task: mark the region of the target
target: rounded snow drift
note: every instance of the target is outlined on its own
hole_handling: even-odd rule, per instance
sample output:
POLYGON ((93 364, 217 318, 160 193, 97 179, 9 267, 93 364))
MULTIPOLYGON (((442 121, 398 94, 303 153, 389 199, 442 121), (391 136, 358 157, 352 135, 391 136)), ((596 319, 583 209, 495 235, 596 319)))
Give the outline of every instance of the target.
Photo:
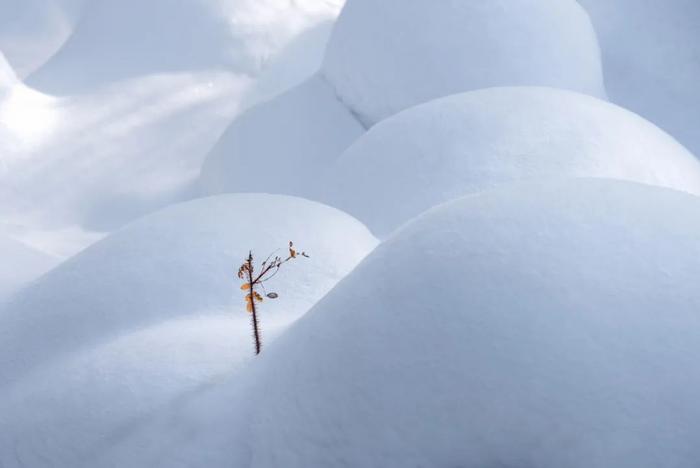
POLYGON ((0 4, 0 48, 12 64, 14 69, 20 77, 25 77, 38 68, 57 52, 72 32, 83 5, 88 0, 3 0, 0 4))
POLYGON ((379 247, 326 297, 276 341, 256 367, 252 389, 239 403, 254 414, 242 434, 255 463, 235 466, 373 466, 392 467, 423 466, 579 468, 620 466, 692 468, 699 458, 700 410, 696 400, 700 389, 700 289, 700 199, 677 191, 620 181, 575 179, 541 184, 522 184, 453 201, 421 216, 379 247))
MULTIPOLYGON (((5 58, 1 51, 0 54, 0 93, 7 90, 16 84, 17 84, 17 78, 12 68, 5 58)), ((0 98, 2 95, 0 94, 0 98)))
POLYGON ((58 263, 57 259, 40 251, 34 249, 24 244, 4 235, 0 235, 0 258, 2 258, 0 265, 0 301, 11 293, 38 277, 50 269, 58 263))
POLYGON ((253 108, 234 121, 207 157, 200 174, 200 190, 206 194, 233 192, 263 191, 308 197, 312 198, 321 182, 321 176, 342 152, 365 131, 359 123, 336 98, 331 87, 317 75, 301 85, 270 101, 253 108))
POLYGON ((132 223, 70 259, 12 298, 0 315, 0 386, 11 378, 66 352, 89 348, 120 334, 171 319, 225 313, 240 314, 244 328, 249 326, 236 272, 251 249, 260 262, 271 252, 285 252, 290 239, 310 253, 311 257, 302 259, 292 265, 270 284, 281 297, 265 303, 265 314, 278 325, 287 324, 301 315, 357 264, 376 245, 376 241, 364 226, 353 218, 333 208, 298 198, 255 194, 243 194, 205 198, 170 207, 132 223))
POLYGON ((323 201, 351 213, 365 223, 377 235, 384 236, 401 224, 431 207, 454 198, 519 179, 570 177, 602 177, 627 180, 668 187, 700 195, 700 162, 671 137, 644 119, 615 105, 580 94, 554 88, 493 88, 446 97, 405 111, 376 125, 344 153, 325 179, 323 201))
POLYGON ((578 0, 588 10, 600 38, 606 83, 611 100, 644 116, 671 133, 694 152, 700 155, 700 88, 697 84, 700 80, 700 3, 695 0, 666 0, 662 2, 629 0, 578 0))
POLYGON ((69 39, 54 57, 29 78, 29 84, 43 91, 54 93, 74 93, 109 82, 146 74, 227 68, 232 71, 256 77, 273 58, 299 34, 320 23, 336 17, 342 5, 341 0, 324 1, 306 0, 290 2, 286 0, 182 0, 175 4, 170 0, 96 0, 87 5, 80 21, 69 39))
POLYGON ((405 0, 348 0, 335 28, 328 47, 323 70, 343 101, 369 125, 411 106, 450 94, 495 86, 547 86, 568 89, 600 97, 605 96, 599 46, 588 16, 575 0, 520 0, 498 1, 466 0, 461 1, 405 0))

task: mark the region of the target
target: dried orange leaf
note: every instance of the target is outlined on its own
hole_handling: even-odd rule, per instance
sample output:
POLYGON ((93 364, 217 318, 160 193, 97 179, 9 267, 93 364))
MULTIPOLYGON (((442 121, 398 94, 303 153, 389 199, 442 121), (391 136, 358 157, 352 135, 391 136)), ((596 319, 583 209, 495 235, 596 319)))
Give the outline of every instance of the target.
POLYGON ((250 289, 250 283, 245 283, 241 285, 240 289, 245 291, 246 290, 250 289))
POLYGON ((248 303, 246 307, 247 312, 252 313, 253 311, 253 307, 252 303, 248 303))

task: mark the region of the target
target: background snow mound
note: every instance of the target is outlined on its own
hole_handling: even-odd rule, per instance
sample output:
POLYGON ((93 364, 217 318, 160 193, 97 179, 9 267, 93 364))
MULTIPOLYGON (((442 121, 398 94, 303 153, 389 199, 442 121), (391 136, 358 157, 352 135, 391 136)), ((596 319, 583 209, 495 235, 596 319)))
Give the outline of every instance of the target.
POLYGON ((335 18, 318 23, 301 33, 291 41, 271 59, 267 66, 255 81, 252 88, 245 96, 244 107, 249 109, 253 105, 267 101, 301 84, 318 72, 329 39, 335 23, 335 18))
POLYGON ((47 271, 58 263, 58 260, 51 256, 23 244, 9 237, 0 234, 0 257, 2 260, 0 263, 0 302, 11 293, 47 271))
POLYGON ((616 178, 664 186, 700 195, 700 162, 672 138, 639 116, 609 103, 581 94, 548 88, 524 88, 495 88, 446 97, 405 111, 378 124, 348 149, 325 177, 325 193, 321 199, 358 217, 377 235, 386 235, 400 224, 435 205, 463 195, 519 179, 579 176, 616 178))
MULTIPOLYGON (((12 68, 6 59, 2 52, 0 52, 0 93, 8 89, 16 84, 17 78, 12 68)), ((0 94, 0 98, 3 96, 0 94)))
POLYGON ((640 1, 635 0, 578 0, 590 13, 601 42, 607 89, 613 101, 641 114, 672 134, 693 151, 696 155, 700 154, 700 91, 700 3, 695 0, 640 1))
POLYGON ((699 198, 667 189, 604 179, 572 179, 539 184, 520 184, 454 201, 433 210, 410 223, 372 253, 308 313, 285 332, 246 372, 171 408, 106 456, 104 466, 189 466, 206 457, 207 466, 267 467, 350 466, 423 466, 581 468, 599 467, 652 468, 694 468, 700 455, 696 441, 700 414, 695 398, 700 388, 700 372, 694 364, 700 354, 700 293, 697 288, 700 248, 699 198))
POLYGON ((0 106, 0 133, 5 128, 10 136, 0 141, 3 158, 0 174, 0 212, 4 221, 42 234, 42 248, 62 256, 69 255, 87 246, 84 240, 65 242, 65 229, 103 233, 118 228, 134 218, 195 195, 192 187, 198 176, 202 160, 233 116, 240 111, 240 100, 251 81, 229 73, 200 72, 150 76, 110 85, 95 92, 67 98, 50 98, 21 85, 0 106))
POLYGON ((565 88, 601 97, 605 96, 598 43, 587 13, 573 0, 450 1, 418 0, 349 0, 338 21, 329 44, 323 69, 340 96, 367 124, 373 124, 390 115, 416 104, 454 93, 495 86, 529 85, 565 88))
POLYGON ((18 74, 23 78, 39 67, 54 54, 71 34, 84 0, 1 0, 0 5, 0 49, 4 52, 18 74))
MULTIPOLYGON (((18 466, 45 467, 95 466, 88 461, 130 434, 132 430, 151 418, 154 413, 170 405, 177 405, 224 377, 236 375, 240 366, 254 356, 248 318, 241 314, 211 314, 204 316, 169 320, 104 342, 97 346, 59 359, 47 367, 43 367, 23 378, 0 394, 0 464, 6 468, 18 466)), ((269 344, 279 332, 280 324, 265 314, 264 339, 269 344)))
POLYGON ((282 299, 266 304, 265 314, 287 324, 304 312, 350 270, 374 247, 376 241, 362 224, 338 210, 301 199, 267 195, 231 195, 202 199, 173 206, 131 224, 65 262, 15 297, 0 314, 0 386, 16 375, 69 351, 93 346, 114 335, 168 319, 232 310, 240 314, 241 297, 235 272, 250 248, 260 256, 286 246, 292 239, 313 256, 307 261, 300 261, 274 282, 282 299))
POLYGON ((342 6, 342 0, 323 1, 307 0, 290 2, 286 0, 180 0, 176 5, 170 0, 95 0, 86 6, 82 19, 71 37, 56 55, 29 79, 29 83, 43 91, 62 94, 85 90, 98 84, 145 74, 223 68, 250 76, 258 75, 270 59, 292 39, 307 28, 336 16, 342 6))
POLYGON ((268 102, 255 107, 235 120, 208 156, 203 166, 200 177, 201 190, 207 194, 227 192, 265 191, 309 197, 316 193, 316 188, 321 182, 320 177, 337 156, 365 131, 360 124, 336 98, 332 89, 322 77, 315 76, 303 84, 268 102))

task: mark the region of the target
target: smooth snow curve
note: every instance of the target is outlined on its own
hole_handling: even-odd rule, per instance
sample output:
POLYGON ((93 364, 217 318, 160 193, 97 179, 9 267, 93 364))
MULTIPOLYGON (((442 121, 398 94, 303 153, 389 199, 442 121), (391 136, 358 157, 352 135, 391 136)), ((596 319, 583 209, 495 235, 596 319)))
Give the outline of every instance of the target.
POLYGON ((251 194, 212 197, 172 206, 132 223, 63 263, 29 288, 14 296, 5 309, 0 311, 0 388, 16 376, 69 352, 88 348, 120 334, 171 319, 226 312, 243 315, 238 279, 235 272, 251 248, 259 257, 286 246, 291 239, 311 254, 312 258, 291 267, 273 283, 281 298, 266 305, 265 314, 279 323, 288 323, 302 314, 358 263, 375 245, 376 241, 362 224, 340 211, 317 203, 290 197, 251 194))
POLYGON ((0 275, 0 302, 2 302, 8 295, 41 275, 57 264, 58 260, 44 253, 34 249, 6 236, 0 235, 0 275))
POLYGON ((319 23, 334 18, 342 6, 342 0, 323 1, 307 0, 290 2, 286 0, 181 0, 174 4, 171 0, 95 0, 86 6, 82 19, 68 41, 52 59, 29 78, 29 83, 42 91, 62 94, 85 91, 98 85, 131 77, 156 73, 224 69, 249 76, 257 76, 274 56, 299 34, 319 23))
POLYGON ((204 194, 259 191, 313 197, 325 171, 343 151, 365 131, 360 124, 335 96, 332 89, 322 77, 315 76, 303 84, 268 102, 251 109, 234 121, 207 157, 201 171, 199 184, 204 194))
POLYGON ((573 90, 599 97, 605 97, 599 47, 596 36, 587 14, 574 0, 520 0, 496 1, 470 0, 454 1, 416 0, 349 0, 338 21, 328 47, 323 70, 343 101, 369 125, 411 106, 450 94, 495 86, 548 86, 573 90))
POLYGON ((1 51, 0 52, 0 98, 2 98, 4 91, 6 91, 17 83, 17 78, 12 68, 1 51))
POLYGON ((84 0, 1 0, 0 5, 0 51, 4 52, 18 75, 25 77, 46 62, 62 45, 71 34, 80 9, 84 0))
POLYGON ((433 206, 457 197, 521 179, 569 177, 602 177, 627 180, 668 187, 700 195, 700 162, 672 138, 649 122, 626 110, 590 96, 556 89, 524 88, 494 88, 451 96, 409 109, 376 125, 345 152, 323 180, 326 186, 322 200, 352 214, 365 223, 376 235, 385 236, 399 225, 433 206))
MULTIPOLYGON (((237 374, 242 366, 254 358, 248 316, 232 313, 211 314, 170 320, 121 335, 79 352, 64 356, 20 379, 8 388, 0 391, 0 465, 4 468, 46 468, 87 466, 96 467, 92 460, 163 408, 178 404, 220 380, 237 374)), ((283 327, 264 311, 264 337, 266 346, 274 340, 283 327)))
POLYGON ((670 133, 693 151, 696 155, 700 155, 700 80, 700 3, 696 0, 674 0, 652 1, 626 0, 578 0, 590 13, 601 42, 606 84, 611 100, 640 114, 670 133))
MULTIPOLYGON (((582 179, 540 184, 522 184, 444 204, 411 223, 378 248, 315 307, 274 343, 248 374, 184 407, 197 410, 196 417, 169 414, 153 432, 121 453, 123 466, 139 451, 153 450, 162 465, 184 465, 206 452, 207 466, 253 468, 329 466, 396 467, 421 466, 577 468, 695 468, 700 457, 697 435, 700 430, 700 370, 696 364, 700 355, 700 226, 698 197, 671 190, 619 181, 582 179)), ((138 458, 140 466, 148 466, 148 456, 138 458)))

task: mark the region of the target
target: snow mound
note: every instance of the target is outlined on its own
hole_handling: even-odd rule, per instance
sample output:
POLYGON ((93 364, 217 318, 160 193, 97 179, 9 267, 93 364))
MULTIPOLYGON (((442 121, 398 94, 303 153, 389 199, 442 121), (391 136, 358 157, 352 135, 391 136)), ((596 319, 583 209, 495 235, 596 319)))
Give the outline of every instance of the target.
POLYGON ((496 86, 548 86, 573 90, 601 97, 605 96, 599 49, 596 36, 586 12, 573 0, 450 1, 437 3, 433 0, 382 0, 349 0, 339 19, 328 47, 323 69, 343 101, 359 115, 365 123, 372 124, 408 107, 453 93, 496 86))
MULTIPOLYGON (((113 84, 94 92, 72 97, 52 98, 22 86, 15 87, 9 96, 0 106, 0 133, 8 133, 8 137, 0 140, 3 167, 0 171, 0 217, 5 221, 39 232, 56 233, 48 243, 63 244, 61 232, 69 228, 90 233, 111 231, 138 217, 172 203, 192 198, 203 159, 234 116, 240 111, 240 101, 251 81, 230 73, 201 72, 150 76, 113 84)), ((54 252, 62 257, 86 246, 80 242, 54 252)), ((55 247, 41 245, 46 251, 55 247)))
MULTIPOLYGON (((266 467, 351 466, 423 466, 577 468, 603 467, 658 468, 694 468, 698 459, 700 371, 695 364, 700 353, 700 291, 697 287, 700 249, 700 198, 667 189, 612 180, 574 179, 543 184, 522 184, 453 201, 420 217, 383 244, 270 347, 247 375, 197 397, 181 415, 166 417, 153 435, 162 466, 174 466, 206 452, 208 466, 266 467), (201 419, 186 414, 196 408, 201 419)), ((149 466, 150 438, 139 438, 140 445, 121 452, 131 466, 149 466)))
POLYGON ((275 55, 300 33, 313 26, 336 16, 342 6, 342 0, 323 1, 305 0, 291 2, 287 0, 183 0, 174 5, 171 0, 95 0, 87 5, 82 18, 69 40, 50 61, 29 79, 30 84, 43 91, 62 94, 84 90, 98 84, 146 74, 222 68, 255 77, 275 55))
POLYGON ((202 168, 199 182, 202 191, 207 194, 266 190, 270 192, 311 197, 320 181, 320 177, 339 154, 366 131, 336 98, 332 89, 323 78, 316 76, 306 82, 271 101, 257 106, 235 120, 208 156, 202 168))
MULTIPOLYGON (((2 93, 16 84, 17 82, 17 78, 12 68, 6 59, 2 52, 0 52, 0 92, 2 93)), ((3 95, 0 94, 0 98, 3 95)))
MULTIPOLYGON (((203 317, 173 319, 109 340, 95 347, 63 358, 26 376, 0 394, 0 465, 6 468, 29 466, 34 468, 55 467, 96 466, 89 460, 123 437, 158 410, 181 401, 227 376, 236 375, 242 365, 253 358, 249 324, 246 317, 220 314, 203 317)), ((270 326, 270 317, 265 316, 264 338, 268 344, 278 333, 280 326, 270 326)))
POLYGON ((0 235, 0 258, 3 260, 0 263, 0 302, 11 293, 38 277, 57 264, 57 259, 6 236, 0 235))
POLYGON ((667 0, 662 2, 629 0, 578 0, 589 12, 599 35, 602 49, 606 84, 612 100, 644 116, 671 133, 694 152, 700 154, 700 93, 700 32, 700 3, 695 0, 667 0))
POLYGON ((362 259, 374 246, 376 241, 362 224, 342 212, 316 203, 290 197, 248 194, 206 198, 170 207, 131 224, 70 259, 15 296, 0 313, 0 387, 16 376, 69 352, 92 347, 116 335, 171 319, 226 312, 246 315, 241 310, 241 299, 236 270, 251 248, 260 257, 285 246, 292 239, 313 256, 299 261, 276 279, 274 285, 282 299, 266 304, 264 313, 281 324, 288 323, 304 312, 362 259))
POLYGON ((493 88, 446 97, 405 111, 376 125, 345 152, 324 180, 326 185, 322 200, 352 214, 365 223, 377 235, 384 236, 399 225, 431 207, 454 198, 518 179, 549 178, 574 176, 622 179, 657 185, 700 194, 700 162, 672 138, 639 116, 609 103, 581 94, 556 89, 555 88, 493 88))
POLYGON ((23 77, 35 70, 48 60, 61 46, 70 35, 82 4, 86 0, 1 0, 0 5, 0 49, 4 52, 18 74, 23 77))

